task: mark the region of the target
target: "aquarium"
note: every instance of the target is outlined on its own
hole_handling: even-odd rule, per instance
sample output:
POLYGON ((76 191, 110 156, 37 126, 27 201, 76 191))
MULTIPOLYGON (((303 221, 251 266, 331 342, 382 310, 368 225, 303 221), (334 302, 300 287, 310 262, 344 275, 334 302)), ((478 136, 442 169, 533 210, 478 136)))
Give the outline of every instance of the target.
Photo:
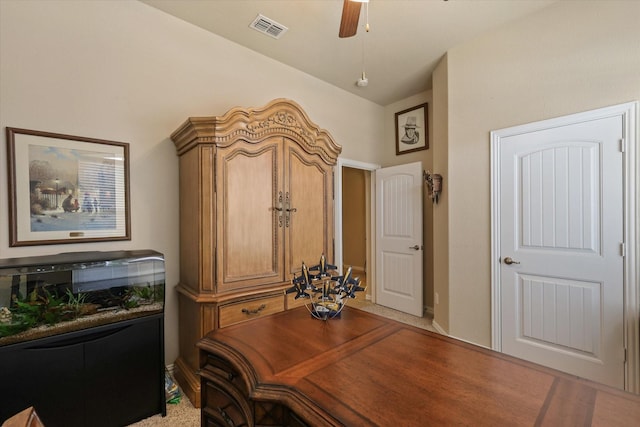
POLYGON ((56 255, 7 259, 0 259, 0 346, 17 343, 140 317, 163 313, 165 284, 164 256, 160 253, 150 250, 131 251, 65 253, 56 255))

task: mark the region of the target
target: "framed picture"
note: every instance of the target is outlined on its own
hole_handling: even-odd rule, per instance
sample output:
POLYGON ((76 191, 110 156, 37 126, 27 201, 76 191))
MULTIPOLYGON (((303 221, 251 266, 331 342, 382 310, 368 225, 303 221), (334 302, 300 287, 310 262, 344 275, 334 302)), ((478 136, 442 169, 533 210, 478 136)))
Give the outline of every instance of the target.
POLYGON ((395 115, 396 143, 396 155, 429 149, 428 116, 428 103, 422 104, 397 113, 395 115))
POLYGON ((104 140, 6 127, 8 157, 9 209, 9 246, 21 246, 121 240, 130 240, 129 173, 129 144, 104 140))

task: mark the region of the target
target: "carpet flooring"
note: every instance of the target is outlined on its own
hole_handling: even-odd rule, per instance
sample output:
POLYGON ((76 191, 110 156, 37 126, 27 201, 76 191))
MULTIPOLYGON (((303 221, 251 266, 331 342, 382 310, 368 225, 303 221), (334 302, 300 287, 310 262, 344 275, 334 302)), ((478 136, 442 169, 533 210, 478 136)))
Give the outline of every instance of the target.
POLYGON ((167 404, 167 416, 163 417, 159 414, 145 419, 139 422, 130 425, 130 426, 141 427, 200 427, 200 408, 194 408, 188 398, 183 395, 179 404, 167 404))

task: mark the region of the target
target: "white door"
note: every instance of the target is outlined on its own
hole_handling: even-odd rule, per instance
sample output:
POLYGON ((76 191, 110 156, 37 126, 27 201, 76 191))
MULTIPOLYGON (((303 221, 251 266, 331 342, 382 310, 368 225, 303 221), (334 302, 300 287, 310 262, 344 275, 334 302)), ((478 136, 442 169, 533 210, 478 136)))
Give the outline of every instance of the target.
POLYGON ((416 316, 423 317, 423 243, 422 228, 423 224, 422 205, 422 191, 423 183, 421 162, 385 168, 376 170, 376 242, 377 247, 376 266, 376 303, 416 316))
POLYGON ((499 224, 502 352, 619 388, 624 388, 624 288, 622 244, 624 240, 623 221, 623 178, 621 141, 623 136, 623 124, 620 116, 592 119, 575 119, 569 123, 511 135, 500 139, 499 224))

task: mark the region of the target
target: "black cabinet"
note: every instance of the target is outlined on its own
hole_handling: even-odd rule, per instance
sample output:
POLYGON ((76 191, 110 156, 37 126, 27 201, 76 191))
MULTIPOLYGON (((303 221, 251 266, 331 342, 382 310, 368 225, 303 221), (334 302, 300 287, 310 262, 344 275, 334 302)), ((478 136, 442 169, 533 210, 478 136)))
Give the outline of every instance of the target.
POLYGON ((164 363, 163 314, 145 317, 8 346, 0 347, 0 422, 29 406, 34 406, 46 427, 124 426, 159 413, 166 414, 164 387, 164 363))

